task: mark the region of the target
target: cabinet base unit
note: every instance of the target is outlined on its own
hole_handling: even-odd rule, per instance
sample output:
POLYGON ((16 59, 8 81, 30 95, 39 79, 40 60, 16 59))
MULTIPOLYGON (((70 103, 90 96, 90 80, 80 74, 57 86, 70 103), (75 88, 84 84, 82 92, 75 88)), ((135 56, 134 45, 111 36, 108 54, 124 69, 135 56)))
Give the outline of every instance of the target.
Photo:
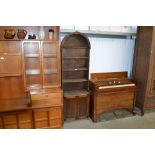
POLYGON ((18 111, 4 112, 0 114, 0 129, 26 129, 49 128, 62 128, 63 126, 63 109, 62 105, 57 107, 41 108, 37 109, 37 108, 30 110, 22 110, 18 111))
POLYGON ((135 105, 135 99, 136 87, 134 83, 129 79, 127 79, 127 72, 123 72, 117 73, 119 72, 116 73, 94 73, 91 75, 90 88, 91 92, 90 99, 90 116, 92 120, 96 122, 100 120, 100 117, 103 112, 105 112, 118 109, 128 109, 132 113, 135 105))
POLYGON ((63 93, 61 89, 60 88, 50 89, 34 90, 30 91, 29 95, 25 99, 7 100, 0 100, 0 128, 9 129, 13 129, 11 128, 18 129, 47 128, 63 128, 63 119, 64 121, 63 114, 63 93))
POLYGON ((5 112, 0 114, 0 128, 3 129, 32 129, 33 127, 32 111, 30 110, 24 110, 22 111, 18 111, 14 112, 16 111, 10 112, 5 112))
POLYGON ((85 118, 89 116, 89 93, 87 92, 88 93, 82 96, 74 96, 67 94, 69 95, 65 95, 68 93, 65 93, 64 98, 64 119, 67 120, 75 120, 85 118))

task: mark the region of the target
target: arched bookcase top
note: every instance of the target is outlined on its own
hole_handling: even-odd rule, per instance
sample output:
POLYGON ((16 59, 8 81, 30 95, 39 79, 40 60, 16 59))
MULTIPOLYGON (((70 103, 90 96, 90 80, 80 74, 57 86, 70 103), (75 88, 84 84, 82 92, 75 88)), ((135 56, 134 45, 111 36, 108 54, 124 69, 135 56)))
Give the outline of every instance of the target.
POLYGON ((89 49, 91 48, 89 39, 88 38, 86 35, 79 32, 74 32, 72 33, 71 33, 65 36, 61 43, 61 47, 63 48, 78 47, 76 48, 84 47, 89 49))

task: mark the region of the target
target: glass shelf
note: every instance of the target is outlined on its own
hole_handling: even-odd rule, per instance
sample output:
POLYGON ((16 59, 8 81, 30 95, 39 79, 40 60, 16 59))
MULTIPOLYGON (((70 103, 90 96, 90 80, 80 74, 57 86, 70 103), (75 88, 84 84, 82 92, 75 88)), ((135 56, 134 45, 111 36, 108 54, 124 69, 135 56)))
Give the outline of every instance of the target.
POLYGON ((44 74, 55 74, 59 72, 55 69, 46 69, 45 71, 44 69, 44 74))
POLYGON ((47 54, 42 56, 45 58, 56 58, 58 56, 55 54, 47 54))
POLYGON ((40 74, 40 70, 38 69, 32 69, 30 70, 26 70, 26 75, 39 75, 40 74))

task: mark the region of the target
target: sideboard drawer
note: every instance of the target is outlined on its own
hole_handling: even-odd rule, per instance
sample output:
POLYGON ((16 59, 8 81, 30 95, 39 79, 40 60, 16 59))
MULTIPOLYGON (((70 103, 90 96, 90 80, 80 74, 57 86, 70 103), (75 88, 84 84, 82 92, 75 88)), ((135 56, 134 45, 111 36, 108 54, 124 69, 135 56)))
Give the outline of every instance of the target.
POLYGON ((62 105, 62 92, 60 91, 61 92, 51 93, 36 94, 31 94, 32 106, 48 105, 53 106, 62 105))

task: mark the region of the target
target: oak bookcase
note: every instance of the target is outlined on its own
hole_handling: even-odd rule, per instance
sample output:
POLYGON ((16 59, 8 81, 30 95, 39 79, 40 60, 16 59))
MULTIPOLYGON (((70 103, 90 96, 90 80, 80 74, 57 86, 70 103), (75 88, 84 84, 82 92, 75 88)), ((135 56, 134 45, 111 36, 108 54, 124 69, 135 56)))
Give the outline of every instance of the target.
POLYGON ((64 114, 65 120, 68 119, 78 119, 86 117, 88 117, 89 113, 89 59, 90 47, 90 43, 87 37, 83 34, 78 32, 75 32, 68 35, 66 35, 62 41, 61 45, 62 63, 62 84, 64 92, 64 114))

